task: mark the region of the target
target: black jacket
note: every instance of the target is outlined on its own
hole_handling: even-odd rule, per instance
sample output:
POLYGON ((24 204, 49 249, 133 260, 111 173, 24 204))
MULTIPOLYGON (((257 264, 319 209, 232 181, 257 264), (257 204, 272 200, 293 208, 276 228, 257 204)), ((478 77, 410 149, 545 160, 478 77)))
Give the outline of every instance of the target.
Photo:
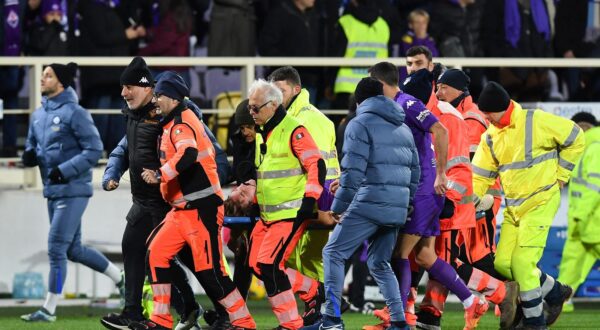
MULTIPOLYGON (((323 40, 320 26, 319 15, 315 8, 302 12, 295 6, 291 0, 283 1, 283 2, 268 13, 267 17, 262 30, 259 36, 258 51, 261 56, 278 57, 312 57, 323 56, 323 40)), ((316 86, 318 79, 319 68, 301 67, 297 67, 304 85, 316 86)))
POLYGON ((482 56, 482 52, 480 39, 481 19, 483 5, 481 1, 477 1, 473 4, 468 5, 464 8, 458 5, 445 0, 438 0, 432 7, 430 25, 430 32, 436 43, 437 47, 440 51, 442 56, 457 56, 459 51, 462 51, 462 56, 467 57, 475 57, 482 56), (463 50, 452 50, 453 46, 458 46, 463 50))
POLYGON ((32 56, 68 56, 68 48, 67 32, 59 22, 55 21, 49 24, 42 22, 38 22, 30 27, 27 35, 25 53, 32 56))
POLYGON ((588 6, 588 0, 572 0, 568 1, 559 1, 556 6, 555 27, 555 43, 556 55, 563 58, 565 51, 572 50, 576 57, 581 58, 588 57, 593 49, 600 46, 600 41, 596 41, 596 45, 588 42, 584 42, 585 32, 587 24, 588 6))
POLYGON ((150 185, 143 181, 141 174, 144 168, 157 169, 161 166, 158 154, 158 140, 162 133, 162 127, 158 119, 151 118, 149 113, 155 106, 150 102, 143 107, 135 111, 128 108, 123 109, 127 123, 126 133, 128 142, 128 158, 131 189, 134 202, 144 206, 155 207, 166 204, 160 192, 159 185, 150 185))
POLYGON ((255 142, 246 142, 239 130, 231 136, 232 144, 232 148, 233 164, 232 169, 234 180, 239 184, 252 179, 256 180, 256 170, 254 162, 255 154, 255 142))
MULTIPOLYGON (((130 9, 126 7, 127 2, 123 1, 117 8, 112 8, 97 1, 89 0, 82 0, 78 2, 77 12, 80 18, 79 22, 80 36, 74 40, 79 56, 107 56, 111 57, 120 56, 126 56, 130 55, 130 41, 126 38, 125 30, 129 23, 125 23, 127 17, 131 16, 128 12, 130 9)), ((115 86, 119 87, 119 78, 124 68, 114 67, 82 67, 80 80, 85 97, 85 91, 91 89, 115 90, 115 86)))

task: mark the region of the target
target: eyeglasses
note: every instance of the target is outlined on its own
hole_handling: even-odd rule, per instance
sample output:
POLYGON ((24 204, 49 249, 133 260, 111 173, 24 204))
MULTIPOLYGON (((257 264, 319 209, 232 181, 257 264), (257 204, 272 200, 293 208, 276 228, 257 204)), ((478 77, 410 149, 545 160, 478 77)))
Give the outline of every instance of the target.
POLYGON ((153 93, 153 98, 156 99, 157 99, 163 95, 159 93, 153 93))
POLYGON ((262 105, 257 107, 256 105, 248 105, 248 110, 256 114, 258 114, 260 110, 261 109, 271 102, 272 101, 267 101, 266 103, 262 104, 262 105))

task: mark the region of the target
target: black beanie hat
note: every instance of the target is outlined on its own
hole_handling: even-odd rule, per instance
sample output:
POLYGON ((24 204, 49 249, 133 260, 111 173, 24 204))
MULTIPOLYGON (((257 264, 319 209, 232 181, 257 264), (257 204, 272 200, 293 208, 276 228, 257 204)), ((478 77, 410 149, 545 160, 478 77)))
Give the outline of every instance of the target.
POLYGON ((360 104, 368 98, 379 95, 383 95, 383 86, 381 82, 371 77, 366 77, 361 79, 356 88, 354 93, 356 101, 356 103, 360 104))
POLYGON ((458 90, 464 92, 468 91, 468 87, 470 83, 470 78, 462 70, 454 69, 448 69, 440 75, 437 81, 438 84, 442 83, 458 90))
POLYGON ((427 104, 431 96, 433 88, 432 84, 433 80, 432 74, 426 69, 420 69, 407 77, 404 81, 400 89, 405 93, 409 94, 423 102, 423 104, 427 104))
POLYGON ((599 124, 598 123, 594 115, 588 112, 577 112, 571 119, 572 121, 576 123, 581 122, 586 122, 592 125, 592 126, 596 126, 599 124))
POLYGON ((509 95, 507 91, 499 84, 493 81, 489 81, 486 85, 480 95, 477 103, 479 108, 483 112, 502 112, 507 110, 510 104, 511 100, 509 95))
POLYGON ((65 89, 70 86, 73 86, 73 81, 78 67, 76 63, 71 62, 66 65, 54 63, 49 65, 53 70, 58 79, 61 83, 65 89))
POLYGON ((189 89, 187 85, 181 76, 176 73, 172 71, 168 71, 161 74, 160 78, 157 82, 154 91, 157 94, 164 95, 171 98, 176 100, 181 101, 186 97, 189 96, 189 89))
POLYGON ((141 56, 136 56, 125 69, 122 73, 120 79, 120 85, 130 85, 144 87, 153 87, 153 78, 151 73, 145 61, 141 56))
POLYGON ((250 100, 246 99, 242 101, 241 101, 236 108, 236 109, 234 117, 235 125, 239 126, 242 125, 254 125, 255 123, 252 117, 249 112, 248 107, 249 101, 250 100))

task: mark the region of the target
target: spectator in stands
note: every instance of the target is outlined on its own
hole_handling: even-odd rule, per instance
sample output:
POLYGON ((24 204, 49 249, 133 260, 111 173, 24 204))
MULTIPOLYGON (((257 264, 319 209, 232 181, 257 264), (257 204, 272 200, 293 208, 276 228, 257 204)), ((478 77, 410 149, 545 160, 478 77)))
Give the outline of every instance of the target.
MULTIPOLYGON (((389 53, 388 48, 390 37, 390 29, 388 24, 381 16, 375 2, 366 0, 351 0, 344 15, 340 18, 334 32, 334 39, 329 52, 330 56, 353 58, 365 57, 372 58, 387 58, 389 53)), ((360 68, 343 67, 334 69, 328 74, 327 81, 330 85, 325 89, 326 97, 332 101, 331 108, 336 109, 347 109, 349 97, 354 91, 359 81, 367 75, 367 68, 360 68)))
MULTIPOLYGON (((159 0, 158 10, 153 8, 153 18, 150 26, 148 26, 146 37, 148 44, 139 50, 138 54, 141 56, 190 56, 190 37, 192 29, 192 14, 187 0, 159 0)), ((177 66, 175 67, 160 67, 153 71, 153 76, 157 76, 161 71, 175 71, 190 85, 190 75, 188 67, 177 66)))
MULTIPOLYGON (((19 56, 22 51, 22 38, 23 26, 22 24, 27 1, 23 0, 16 1, 4 1, 0 8, 0 16, 4 20, 0 26, 0 56, 19 56)), ((14 109, 18 108, 18 93, 22 86, 23 78, 23 72, 18 66, 0 66, 0 98, 4 103, 4 109, 14 109)), ((17 135, 17 116, 13 115, 5 115, 2 121, 2 128, 3 142, 0 156, 7 157, 13 157, 17 155, 16 149, 17 135)))
POLYGON ((55 311, 67 274, 67 260, 80 263, 106 275, 119 287, 120 291, 124 289, 124 280, 120 270, 102 254, 95 249, 81 245, 81 217, 93 192, 92 183, 92 167, 96 164, 102 153, 102 143, 89 113, 78 104, 78 97, 72 86, 77 66, 74 62, 66 65, 52 64, 45 68, 42 75, 41 88, 43 96, 42 105, 32 114, 22 163, 28 167, 39 166, 44 187, 43 194, 48 200, 48 210, 50 221, 50 228, 48 238, 48 253, 50 261, 50 271, 48 281, 48 294, 42 308, 35 312, 20 317, 26 322, 52 322, 56 320, 55 311))
POLYGON ((424 9, 415 9, 408 15, 408 22, 409 30, 403 35, 400 47, 400 56, 405 56, 408 49, 414 46, 421 45, 427 47, 431 52, 433 56, 439 56, 435 41, 428 33, 428 28, 430 20, 429 14, 424 9))
MULTIPOLYGON (((482 39, 485 56, 490 57, 531 57, 540 58, 552 56, 551 29, 549 12, 547 6, 549 2, 541 0, 499 0, 485 2, 482 15, 482 39)), ((487 74, 490 80, 498 81, 510 94, 513 99, 524 101, 540 101, 547 95, 548 81, 548 73, 546 68, 500 68, 497 72, 491 71, 487 74)))
POLYGON ((248 56, 252 57, 256 55, 256 28, 255 1, 249 0, 213 0, 209 26, 210 34, 208 40, 208 56, 248 56))
MULTIPOLYGON (((483 8, 485 1, 479 0, 437 0, 432 2, 431 13, 431 34, 436 41, 441 56, 446 57, 482 57, 483 53, 481 37, 481 20, 483 8)), ((471 77, 470 92, 477 98, 483 86, 484 68, 464 68, 465 73, 471 77)), ((434 50, 430 48, 436 57, 434 50)))
MULTIPOLYGON (((107 0, 99 0, 95 1, 78 1, 77 13, 78 17, 77 25, 81 35, 77 40, 80 56, 128 56, 134 41, 146 34, 145 28, 129 18, 133 17, 133 3, 123 1, 119 2, 107 0)), ((94 120, 102 138, 105 150, 109 153, 116 147, 120 139, 125 133, 125 122, 117 110, 122 108, 123 101, 120 95, 119 87, 119 78, 123 68, 115 67, 83 67, 81 71, 81 81, 82 94, 86 105, 93 109, 115 109, 115 115, 95 115, 94 120)))
MULTIPOLYGON (((318 13, 314 7, 315 0, 285 0, 278 6, 269 11, 259 37, 258 49, 260 56, 283 57, 317 57, 323 55, 321 26, 318 13)), ((316 103, 318 85, 321 71, 319 67, 299 67, 298 70, 302 79, 303 87, 309 91, 311 104, 316 103)))
POLYGON ((42 0, 39 6, 39 15, 35 15, 33 21, 27 28, 25 51, 27 55, 36 56, 68 56, 68 31, 66 15, 66 8, 60 0, 42 0))
MULTIPOLYGON (((600 58, 600 2, 584 0, 572 0, 570 1, 559 1, 556 7, 555 30, 555 46, 557 56, 565 58, 600 58)), ((565 70, 565 77, 571 101, 596 101, 600 100, 600 75, 597 68, 593 69, 570 68, 565 70)))

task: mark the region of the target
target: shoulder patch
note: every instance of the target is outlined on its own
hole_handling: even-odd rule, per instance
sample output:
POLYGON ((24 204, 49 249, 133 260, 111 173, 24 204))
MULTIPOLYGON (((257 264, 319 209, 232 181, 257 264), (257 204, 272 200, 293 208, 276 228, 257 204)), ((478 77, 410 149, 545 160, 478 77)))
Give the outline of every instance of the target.
POLYGON ((418 120, 421 122, 423 122, 431 113, 428 109, 421 111, 417 117, 417 121, 418 120))

